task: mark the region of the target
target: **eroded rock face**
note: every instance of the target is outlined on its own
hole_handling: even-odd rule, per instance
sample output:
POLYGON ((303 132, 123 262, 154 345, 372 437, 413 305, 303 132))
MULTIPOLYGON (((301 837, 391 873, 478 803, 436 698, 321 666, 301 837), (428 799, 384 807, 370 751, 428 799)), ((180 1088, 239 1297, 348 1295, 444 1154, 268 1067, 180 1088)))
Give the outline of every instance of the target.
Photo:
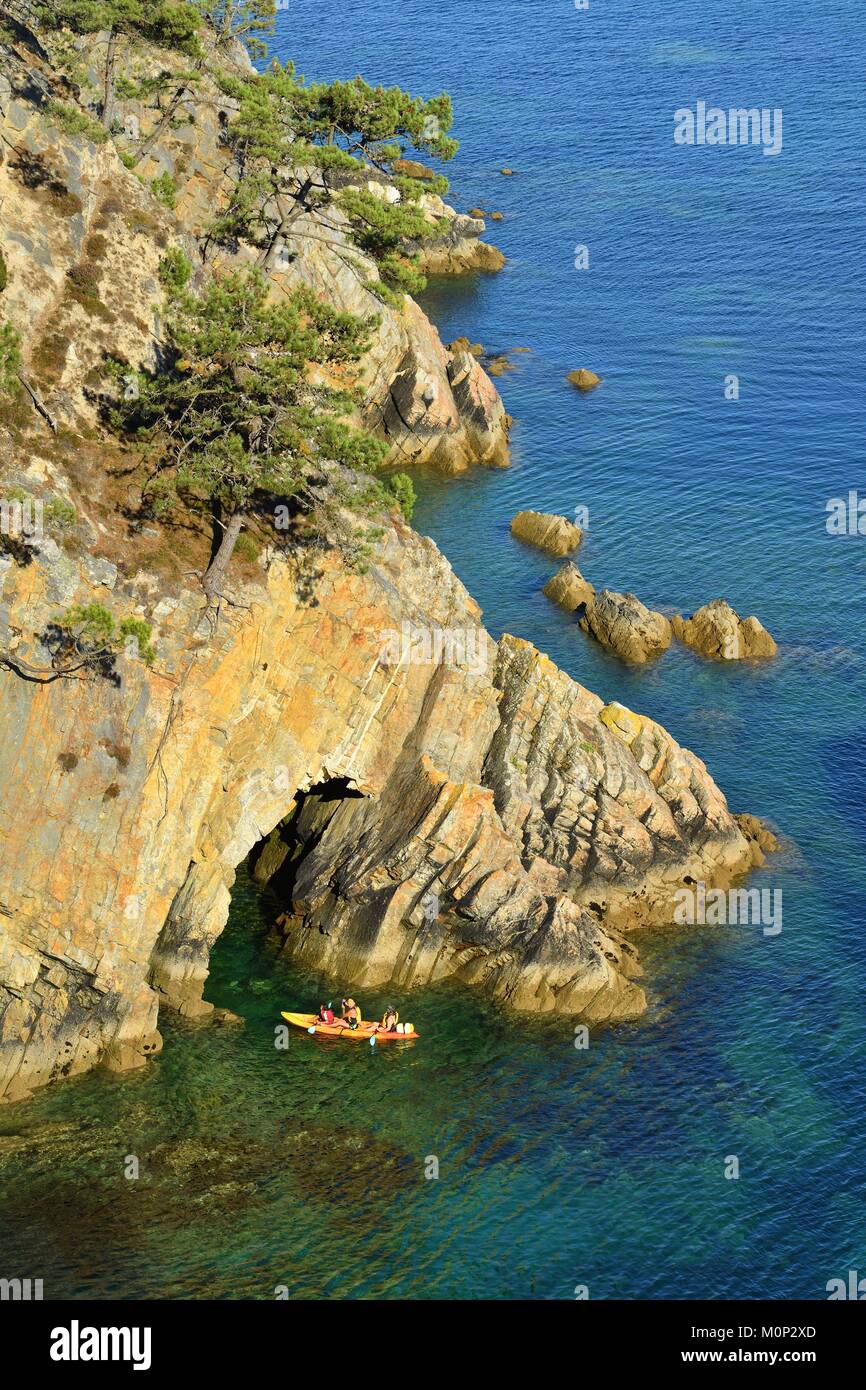
POLYGON ((677 616, 672 619, 673 632, 678 639, 702 655, 717 660, 766 659, 776 655, 778 648, 774 639, 754 615, 742 620, 726 600, 717 599, 703 606, 689 619, 677 616))
MULTIPOLYGON (((286 942, 299 959, 327 967, 355 986, 392 980, 403 985, 455 974, 524 1009, 565 1011, 592 1018, 632 1016, 644 1007, 633 949, 618 934, 624 922, 670 918, 673 891, 687 871, 711 881, 751 864, 753 852, 702 764, 646 718, 610 722, 601 703, 523 640, 486 638, 476 607, 433 544, 396 523, 379 542, 368 574, 351 574, 330 551, 315 554, 304 576, 278 558, 212 630, 195 587, 172 592, 149 610, 156 623, 154 669, 119 656, 116 680, 36 680, 19 672, 51 669, 38 637, 55 611, 53 563, 41 557, 3 571, 0 688, 3 705, 0 912, 0 1094, 13 1099, 52 1079, 96 1065, 139 1065, 158 1047, 157 1016, 161 1002, 201 1014, 209 951, 225 924, 235 872, 256 844, 293 816, 299 836, 315 831, 291 891, 297 917, 286 942), (407 621, 432 641, 403 643, 407 621)), ((112 601, 131 606, 153 592, 153 575, 120 581, 112 601)), ((73 598, 93 596, 84 568, 67 559, 73 598)))
POLYGON ((518 539, 537 546, 555 557, 562 557, 572 552, 579 546, 582 536, 581 529, 564 516, 537 512, 532 510, 524 510, 515 515, 510 525, 511 532, 518 539))
POLYGON ((543 592, 553 602, 571 613, 588 603, 595 593, 595 589, 584 577, 577 566, 571 561, 566 561, 544 586, 543 592))
POLYGON ((658 656, 669 647, 672 637, 671 623, 662 614, 649 609, 633 594, 621 594, 606 589, 594 595, 587 603, 585 612, 580 621, 581 628, 626 661, 641 664, 658 656))

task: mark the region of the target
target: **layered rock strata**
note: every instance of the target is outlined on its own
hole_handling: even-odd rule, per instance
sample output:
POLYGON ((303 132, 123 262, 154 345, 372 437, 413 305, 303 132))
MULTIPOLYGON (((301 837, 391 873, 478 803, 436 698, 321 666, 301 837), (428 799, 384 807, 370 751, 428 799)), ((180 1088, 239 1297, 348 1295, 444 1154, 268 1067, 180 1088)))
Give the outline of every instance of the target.
POLYGON ((157 1016, 161 1001, 200 1014, 210 949, 225 925, 235 873, 256 845, 289 824, 298 850, 290 897, 295 915, 286 943, 295 956, 356 984, 417 983, 453 974, 524 1010, 556 1010, 592 1019, 632 1017, 644 1008, 633 951, 617 930, 630 922, 665 918, 685 873, 713 881, 749 867, 755 856, 702 763, 651 720, 607 707, 524 641, 487 637, 474 604, 434 545, 396 524, 381 538, 368 573, 353 575, 333 552, 317 553, 306 574, 277 557, 214 627, 195 586, 163 592, 157 576, 141 573, 102 591, 108 604, 147 612, 156 625, 154 667, 119 656, 114 678, 54 678, 42 640, 60 596, 85 599, 95 591, 87 569, 48 550, 24 568, 4 562, 0 635, 2 888, 0 892, 0 1091, 7 1099, 100 1062, 123 1067, 139 1063, 158 1047, 157 1016))

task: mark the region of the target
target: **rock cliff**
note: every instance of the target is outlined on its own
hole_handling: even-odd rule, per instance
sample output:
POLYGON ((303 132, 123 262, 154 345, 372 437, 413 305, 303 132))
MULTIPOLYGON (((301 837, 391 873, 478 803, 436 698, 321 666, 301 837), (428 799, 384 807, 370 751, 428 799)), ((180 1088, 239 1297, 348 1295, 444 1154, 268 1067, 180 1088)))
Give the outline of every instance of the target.
POLYGON ((225 924, 236 868, 276 830, 295 845, 286 946, 298 957, 360 984, 422 982, 450 974, 479 984, 520 1009, 564 1011, 591 1019, 632 1017, 645 1007, 633 951, 618 930, 631 922, 670 918, 673 892, 688 873, 717 881, 751 865, 754 855, 703 765, 650 719, 605 706, 524 641, 488 639, 474 604, 434 545, 395 521, 378 543, 367 574, 351 573, 336 553, 317 550, 301 564, 276 556, 214 628, 196 586, 163 586, 146 570, 120 581, 104 573, 103 596, 116 604, 143 602, 155 625, 155 666, 119 655, 112 675, 54 678, 43 639, 59 597, 93 595, 92 574, 48 546, 25 566, 4 562, 2 603, 2 895, 0 899, 0 1091, 7 1099, 101 1061, 116 1068, 134 1065, 158 1048, 157 1017, 161 1001, 198 1015, 211 947, 225 924))

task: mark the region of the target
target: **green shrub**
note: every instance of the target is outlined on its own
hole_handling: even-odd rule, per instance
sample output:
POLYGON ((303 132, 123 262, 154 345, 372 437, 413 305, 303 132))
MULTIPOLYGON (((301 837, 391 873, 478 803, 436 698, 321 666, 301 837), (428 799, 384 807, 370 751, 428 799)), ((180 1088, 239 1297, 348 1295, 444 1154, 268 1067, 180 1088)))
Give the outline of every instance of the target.
POLYGON ((252 563, 257 559, 260 553, 260 545, 256 538, 248 532, 241 532, 235 544, 235 553, 243 562, 252 563))
POLYGON ((20 334, 7 322, 1 322, 0 327, 0 396, 14 393, 18 388, 18 371, 21 363, 20 348, 20 334))
POLYGON ((175 294, 183 290, 189 282, 192 272, 192 265, 188 258, 180 249, 171 248, 161 260, 158 272, 161 283, 170 293, 175 294))
POLYGON ((69 135, 82 135, 95 143, 101 144, 107 141, 108 133, 103 126, 86 112, 57 100, 51 100, 46 104, 45 111, 54 124, 69 135))
POLYGON ((387 488, 399 505, 406 520, 411 521, 413 512, 417 497, 411 478, 406 473, 398 473, 390 477, 387 481, 387 488))
POLYGON ((151 181, 150 186, 151 193, 161 203, 169 209, 174 209, 177 201, 177 186, 173 177, 169 172, 165 172, 151 181))
POLYGON ((48 524, 52 524, 61 529, 68 529, 76 524, 77 516, 75 507, 65 499, 57 497, 50 500, 44 507, 44 518, 48 524))
POLYGON ((71 605, 54 618, 54 622, 78 653, 93 659, 94 663, 124 651, 129 658, 139 657, 149 666, 155 660, 155 652, 151 644, 152 626, 144 620, 136 617, 126 617, 118 624, 111 611, 99 602, 71 605))

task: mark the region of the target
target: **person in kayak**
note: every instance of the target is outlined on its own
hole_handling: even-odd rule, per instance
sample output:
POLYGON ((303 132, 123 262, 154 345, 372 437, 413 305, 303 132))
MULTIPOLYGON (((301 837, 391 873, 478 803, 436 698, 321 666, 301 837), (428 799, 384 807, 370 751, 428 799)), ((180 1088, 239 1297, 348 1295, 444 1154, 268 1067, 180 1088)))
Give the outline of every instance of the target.
POLYGON ((341 1000, 341 1019, 350 1029, 355 1030, 360 1026, 362 1021, 360 1009, 352 998, 341 1000))
POLYGON ((327 1006, 324 1003, 320 1003, 318 1014, 318 1021, 327 1024, 333 1024, 335 1020, 335 1016, 330 1001, 327 1006))
POLYGON ((387 1004, 381 1021, 377 1026, 377 1031, 391 1032, 396 1031, 399 1015, 392 1005, 387 1004))

